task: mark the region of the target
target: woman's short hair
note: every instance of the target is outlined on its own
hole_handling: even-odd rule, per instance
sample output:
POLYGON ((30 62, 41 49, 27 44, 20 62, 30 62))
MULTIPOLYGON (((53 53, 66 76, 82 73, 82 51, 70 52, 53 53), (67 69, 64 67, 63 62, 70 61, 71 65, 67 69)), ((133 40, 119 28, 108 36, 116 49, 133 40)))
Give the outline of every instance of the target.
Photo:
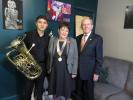
POLYGON ((60 28, 65 27, 69 29, 70 31, 70 28, 68 22, 60 22, 59 25, 58 29, 62 29, 60 28))

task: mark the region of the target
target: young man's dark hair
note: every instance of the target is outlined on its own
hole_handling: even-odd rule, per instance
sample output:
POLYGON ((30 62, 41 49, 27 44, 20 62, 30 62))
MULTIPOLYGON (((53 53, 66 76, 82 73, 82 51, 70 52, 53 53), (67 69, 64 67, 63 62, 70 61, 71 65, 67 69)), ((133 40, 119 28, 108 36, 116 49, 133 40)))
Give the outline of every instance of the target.
POLYGON ((42 15, 39 15, 38 18, 37 16, 35 21, 40 20, 38 19, 43 19, 47 21, 48 21, 46 17, 42 15))

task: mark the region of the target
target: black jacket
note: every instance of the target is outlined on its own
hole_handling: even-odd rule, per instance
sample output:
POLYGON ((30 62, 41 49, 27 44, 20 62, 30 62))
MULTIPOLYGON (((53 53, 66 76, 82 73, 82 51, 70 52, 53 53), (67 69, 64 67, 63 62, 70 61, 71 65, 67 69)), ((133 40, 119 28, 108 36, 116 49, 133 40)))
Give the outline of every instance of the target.
POLYGON ((47 57, 48 51, 48 46, 50 37, 48 33, 44 33, 44 36, 40 37, 36 30, 32 32, 28 32, 27 31, 26 36, 24 40, 24 42, 27 48, 29 49, 32 45, 34 42, 35 45, 31 50, 30 52, 31 54, 38 63, 42 63, 46 64, 47 57))

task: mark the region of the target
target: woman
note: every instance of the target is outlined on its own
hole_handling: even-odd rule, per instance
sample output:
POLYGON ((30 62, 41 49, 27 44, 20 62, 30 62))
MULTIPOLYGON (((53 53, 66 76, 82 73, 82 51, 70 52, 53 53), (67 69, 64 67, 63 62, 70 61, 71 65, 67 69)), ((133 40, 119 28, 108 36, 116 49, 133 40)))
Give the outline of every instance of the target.
POLYGON ((63 22, 59 24, 58 33, 58 37, 54 37, 50 39, 48 51, 49 51, 49 63, 48 70, 50 73, 49 93, 49 95, 55 95, 56 99, 57 100, 62 96, 66 98, 67 99, 69 99, 71 95, 72 89, 73 78, 75 78, 77 74, 78 58, 77 44, 75 39, 68 37, 69 29, 69 27, 67 23, 65 22, 63 22))

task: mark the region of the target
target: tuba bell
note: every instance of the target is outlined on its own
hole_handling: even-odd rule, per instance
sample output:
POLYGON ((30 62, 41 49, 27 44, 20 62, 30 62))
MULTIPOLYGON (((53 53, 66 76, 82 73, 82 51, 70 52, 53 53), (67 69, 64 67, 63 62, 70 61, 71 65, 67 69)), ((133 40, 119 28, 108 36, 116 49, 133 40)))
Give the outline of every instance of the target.
POLYGON ((10 46, 7 47, 13 49, 11 50, 10 51, 6 53, 6 55, 9 61, 14 65, 15 65, 16 68, 29 79, 32 80, 33 80, 39 77, 42 72, 42 70, 41 66, 37 63, 33 57, 29 52, 35 45, 36 44, 32 44, 32 47, 28 50, 26 47, 25 42, 24 44, 23 40, 26 36, 26 33, 24 36, 20 36, 16 38, 16 39, 11 42, 10 46))

